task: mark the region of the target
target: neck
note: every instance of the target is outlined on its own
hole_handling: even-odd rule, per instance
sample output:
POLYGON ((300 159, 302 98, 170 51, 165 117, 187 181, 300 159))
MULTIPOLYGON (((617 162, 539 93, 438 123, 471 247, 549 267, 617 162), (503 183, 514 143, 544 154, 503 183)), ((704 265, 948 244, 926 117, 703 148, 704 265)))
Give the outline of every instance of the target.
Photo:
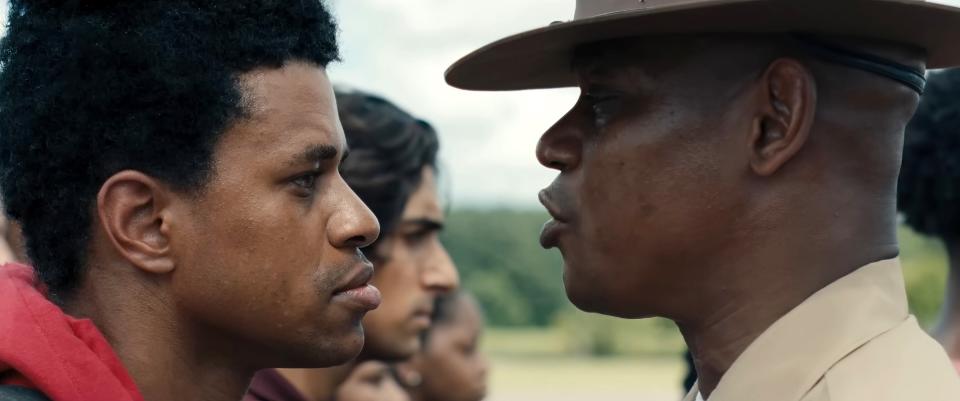
POLYGON ((336 389, 344 382, 355 365, 354 361, 349 363, 330 368, 312 369, 278 369, 279 373, 293 385, 307 401, 334 401, 336 389))
POLYGON ((935 337, 943 346, 951 358, 960 360, 960 240, 956 239, 944 240, 948 256, 949 268, 943 304, 940 313, 940 319, 933 333, 935 337))
POLYGON ((721 379, 747 347, 775 322, 813 294, 836 280, 869 263, 894 257, 898 254, 893 219, 872 219, 840 222, 831 214, 835 221, 808 225, 809 229, 787 234, 783 228, 790 225, 769 224, 770 229, 757 231, 758 236, 742 242, 740 252, 715 259, 721 261, 709 267, 710 277, 704 277, 702 281, 713 286, 704 289, 690 308, 693 312, 687 317, 675 320, 691 351, 699 378, 699 389, 706 398, 717 387, 721 379), (706 310, 702 305, 715 305, 706 310))
POLYGON ((201 399, 211 401, 235 401, 242 398, 256 369, 241 367, 233 353, 223 349, 224 340, 214 335, 200 334, 179 319, 172 302, 164 302, 164 293, 152 284, 141 281, 115 270, 105 273, 102 269, 90 268, 81 291, 84 297, 78 297, 63 307, 72 316, 90 318, 104 335, 134 381, 146 401, 201 399))

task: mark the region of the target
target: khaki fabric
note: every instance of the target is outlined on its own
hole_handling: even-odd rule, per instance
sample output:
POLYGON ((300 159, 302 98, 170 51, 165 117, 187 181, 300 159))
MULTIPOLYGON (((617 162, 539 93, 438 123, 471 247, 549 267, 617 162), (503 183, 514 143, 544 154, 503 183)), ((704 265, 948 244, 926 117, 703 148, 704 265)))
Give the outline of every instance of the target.
MULTIPOLYGON (((960 401, 960 379, 942 347, 923 331, 908 310, 901 267, 897 258, 867 265, 819 291, 777 321, 750 345, 725 374, 707 401, 960 401)), ((698 390, 696 384, 684 401, 695 401, 698 390)))
MULTIPOLYGON (((509 36, 474 51, 453 64, 445 74, 446 82, 455 87, 471 90, 514 90, 578 86, 578 78, 571 66, 572 56, 580 45, 614 39, 637 37, 644 41, 657 41, 664 35, 735 33, 760 34, 808 33, 824 36, 849 36, 913 45, 926 50, 928 69, 960 66, 960 48, 955 41, 960 35, 960 3, 956 0, 577 0, 573 21, 561 22, 509 36)), ((517 7, 525 2, 516 0, 517 7)))

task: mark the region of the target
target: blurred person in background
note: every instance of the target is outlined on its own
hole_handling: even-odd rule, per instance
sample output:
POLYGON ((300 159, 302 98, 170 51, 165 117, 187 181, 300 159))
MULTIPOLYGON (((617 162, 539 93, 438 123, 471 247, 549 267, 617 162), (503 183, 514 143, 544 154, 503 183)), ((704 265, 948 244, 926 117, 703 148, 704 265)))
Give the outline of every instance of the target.
MULTIPOLYGON (((383 302, 376 312, 368 314, 363 321, 366 339, 359 361, 374 360, 393 362, 412 357, 421 347, 421 334, 430 327, 436 297, 459 287, 459 276, 453 263, 439 239, 439 232, 443 229, 445 216, 437 185, 437 156, 439 144, 436 132, 427 122, 416 118, 381 97, 358 91, 337 89, 337 103, 350 154, 341 167, 341 174, 350 186, 370 208, 380 221, 382 235, 365 252, 376 265, 372 283, 382 292, 383 302)), ((338 386, 350 376, 354 363, 334 368, 269 370, 257 374, 246 400, 278 401, 288 400, 325 401, 334 398, 338 386), (295 394, 297 397, 278 397, 273 394, 295 394)))
POLYGON ((553 218, 543 229, 540 243, 547 248, 559 247, 564 260, 564 282, 569 299, 582 310, 626 318, 664 317, 675 321, 692 353, 699 379, 685 400, 733 401, 906 400, 944 401, 960 399, 960 381, 943 349, 910 316, 898 254, 896 192, 904 131, 924 89, 926 67, 960 66, 960 7, 915 0, 710 0, 610 1, 577 0, 574 20, 518 34, 487 45, 458 61, 446 73, 447 82, 464 89, 491 90, 580 87, 581 95, 572 108, 542 135, 535 154, 541 163, 559 174, 539 198, 553 218))
POLYGON ((480 401, 486 396, 489 361, 479 348, 484 326, 482 310, 474 297, 465 291, 459 291, 437 299, 432 327, 424 334, 424 348, 407 362, 400 363, 397 369, 401 380, 407 387, 413 401, 480 401))
POLYGON ((359 250, 376 240, 380 229, 373 214, 344 182, 337 169, 347 151, 326 66, 339 58, 335 22, 322 1, 228 0, 63 1, 11 0, 6 34, 0 45, 0 187, 7 215, 22 225, 32 267, 10 263, 0 268, 0 392, 15 392, 14 399, 51 399, 57 401, 150 401, 183 400, 230 401, 241 398, 255 372, 268 367, 321 367, 343 364, 363 349, 362 316, 379 304, 379 292, 369 284, 373 268, 359 250))
POLYGON ((400 384, 395 371, 391 365, 382 361, 368 360, 355 365, 348 376, 336 390, 334 401, 411 401, 410 397, 406 391, 400 384))
POLYGON ((948 272, 945 295, 939 321, 932 333, 950 355, 956 367, 960 372, 960 68, 930 72, 926 93, 922 98, 916 115, 907 127, 898 192, 898 208, 905 218, 906 224, 918 232, 940 239, 944 244, 948 257, 948 272))

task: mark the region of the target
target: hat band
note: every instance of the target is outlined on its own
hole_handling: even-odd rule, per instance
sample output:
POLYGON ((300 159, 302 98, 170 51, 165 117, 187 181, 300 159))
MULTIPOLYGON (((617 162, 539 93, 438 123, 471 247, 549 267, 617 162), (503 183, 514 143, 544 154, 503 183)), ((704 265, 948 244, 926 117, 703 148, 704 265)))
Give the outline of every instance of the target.
POLYGON ((878 56, 845 48, 830 44, 807 35, 796 34, 795 37, 810 51, 820 59, 869 72, 898 82, 923 95, 926 83, 926 77, 921 70, 878 56))

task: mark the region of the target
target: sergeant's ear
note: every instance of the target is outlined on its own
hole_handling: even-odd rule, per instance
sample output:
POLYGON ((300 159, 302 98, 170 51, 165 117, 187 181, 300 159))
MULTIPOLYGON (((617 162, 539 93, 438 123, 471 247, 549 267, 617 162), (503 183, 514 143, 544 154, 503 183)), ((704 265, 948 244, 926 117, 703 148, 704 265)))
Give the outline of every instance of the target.
POLYGON ((817 102, 815 78, 808 68, 797 60, 790 58, 781 58, 770 64, 760 80, 760 88, 757 93, 756 99, 758 111, 752 124, 748 142, 751 170, 760 176, 769 176, 774 174, 787 163, 801 150, 808 140, 815 116, 817 102))
POLYGON ((149 274, 165 274, 174 271, 175 264, 170 252, 168 203, 170 199, 170 189, 152 177, 137 171, 126 170, 113 175, 102 185, 97 198, 97 210, 102 227, 118 253, 139 269, 149 274))

